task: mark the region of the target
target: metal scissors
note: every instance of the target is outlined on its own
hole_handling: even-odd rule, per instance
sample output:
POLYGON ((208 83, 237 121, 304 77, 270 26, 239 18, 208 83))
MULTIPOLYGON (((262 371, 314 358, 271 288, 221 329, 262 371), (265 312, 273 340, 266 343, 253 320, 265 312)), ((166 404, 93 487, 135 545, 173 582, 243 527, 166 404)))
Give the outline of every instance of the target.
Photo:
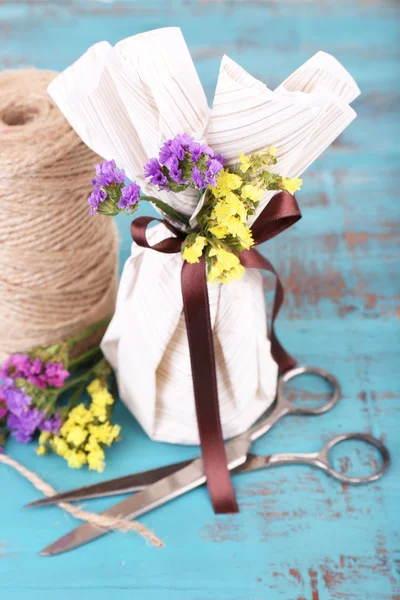
MULTIPOLYGON (((368 434, 360 433, 349 433, 335 436, 318 452, 305 454, 285 453, 266 456, 260 456, 248 453, 254 441, 265 434, 285 415, 318 415, 323 414, 335 406, 340 398, 340 386, 335 377, 323 369, 314 367, 300 366, 287 372, 279 378, 274 408, 248 431, 225 444, 228 468, 236 473, 244 472, 286 464, 304 464, 322 469, 330 476, 344 483, 361 484, 379 479, 389 467, 390 457, 388 450, 380 441, 368 434), (329 452, 336 444, 348 439, 356 439, 364 441, 375 447, 381 455, 381 465, 373 474, 363 477, 351 477, 337 471, 332 465, 329 458, 329 452), (327 380, 331 385, 333 390, 327 403, 315 408, 303 407, 289 400, 284 393, 284 387, 288 381, 301 374, 312 374, 327 380)), ((201 457, 193 460, 186 461, 70 491, 30 504, 34 506, 52 504, 63 501, 71 501, 131 492, 138 492, 105 511, 104 515, 133 519, 201 485, 206 482, 201 457)), ((87 543, 109 532, 85 523, 61 538, 43 550, 40 555, 49 556, 59 554, 87 543)))

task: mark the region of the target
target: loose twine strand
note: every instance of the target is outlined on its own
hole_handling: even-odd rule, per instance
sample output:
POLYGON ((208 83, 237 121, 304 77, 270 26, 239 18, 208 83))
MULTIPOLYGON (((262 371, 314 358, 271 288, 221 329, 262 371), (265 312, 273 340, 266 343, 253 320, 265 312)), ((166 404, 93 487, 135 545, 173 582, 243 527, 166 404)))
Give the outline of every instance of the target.
MULTIPOLYGON (((69 503, 61 502, 56 505, 79 520, 85 521, 103 530, 118 530, 124 533, 134 531, 138 533, 156 547, 163 547, 164 543, 151 531, 139 522, 131 521, 121 518, 95 514, 78 508, 69 503)), ((0 454, 0 462, 15 469, 37 489, 48 497, 54 496, 57 492, 53 487, 43 480, 35 473, 31 471, 9 456, 5 454, 0 454)))
POLYGON ((47 94, 47 85, 56 77, 56 72, 31 70, 11 71, 0 72, 0 199, 2 218, 0 235, 0 364, 10 353, 26 350, 39 345, 47 345, 68 337, 113 313, 117 286, 118 256, 118 239, 116 226, 111 218, 89 215, 87 202, 96 163, 100 160, 79 138, 47 94))

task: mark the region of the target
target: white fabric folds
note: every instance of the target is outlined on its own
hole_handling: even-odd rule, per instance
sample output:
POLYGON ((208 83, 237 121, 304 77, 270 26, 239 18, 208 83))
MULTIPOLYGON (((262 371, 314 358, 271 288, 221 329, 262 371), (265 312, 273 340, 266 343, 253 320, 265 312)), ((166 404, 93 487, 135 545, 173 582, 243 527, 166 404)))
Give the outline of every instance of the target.
MULTIPOLYGON (((360 93, 355 81, 336 59, 320 51, 272 91, 225 55, 222 60, 212 110, 208 107, 205 95, 180 29, 167 28, 133 36, 112 47, 106 42, 96 44, 51 83, 49 93, 84 142, 105 159, 112 159, 149 194, 157 196, 190 217, 196 209, 198 195, 194 190, 178 194, 160 192, 143 180, 143 165, 158 152, 164 141, 184 132, 206 142, 231 163, 236 161, 239 151, 246 153, 261 151, 272 145, 278 149, 276 172, 289 177, 298 177, 357 116, 349 105, 360 93)), ((121 398, 151 438, 162 441, 191 444, 199 444, 191 370, 180 286, 181 258, 133 246, 131 255, 124 268, 118 296, 116 312, 102 343, 103 352, 117 373, 121 398)), ((221 420, 225 439, 243 433, 275 399, 277 367, 271 355, 266 323, 266 310, 261 272, 251 269, 240 280, 227 285, 208 285, 215 350, 221 420)), ((148 231, 148 239, 152 245, 171 234, 162 224, 148 231)), ((258 215, 275 193, 267 192, 258 210, 258 215)))

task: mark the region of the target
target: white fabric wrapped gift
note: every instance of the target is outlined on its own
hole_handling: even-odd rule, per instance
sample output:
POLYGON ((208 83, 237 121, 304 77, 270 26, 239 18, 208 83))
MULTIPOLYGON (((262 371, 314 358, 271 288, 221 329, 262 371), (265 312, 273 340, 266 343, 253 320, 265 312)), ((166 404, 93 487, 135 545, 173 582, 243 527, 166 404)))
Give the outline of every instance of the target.
MULTIPOLYGON (((179 133, 187 133, 208 144, 231 163, 237 160, 238 152, 258 152, 272 145, 278 148, 276 173, 297 178, 354 119, 355 113, 349 105, 359 93, 358 87, 347 71, 330 55, 319 52, 296 71, 273 92, 225 55, 222 60, 212 111, 209 106, 180 29, 166 28, 130 37, 113 47, 104 41, 95 45, 50 85, 49 93, 86 144, 106 159, 112 159, 150 195, 155 195, 194 219, 199 195, 193 190, 178 194, 160 192, 143 180, 143 165, 158 152, 161 145, 179 133)), ((133 245, 122 275, 115 314, 102 343, 103 352, 116 371, 121 398, 152 439, 176 443, 199 444, 189 351, 183 309, 180 279, 182 264, 180 255, 163 254, 133 245)), ((261 273, 252 268, 238 281, 223 285, 208 285, 215 352, 221 420, 225 439, 237 435, 249 428, 274 400, 277 380, 277 366, 272 357, 267 333, 265 300, 261 273)), ((151 245, 172 234, 162 224, 148 231, 148 239, 151 245)), ((268 192, 258 210, 258 215, 275 193, 268 192)))

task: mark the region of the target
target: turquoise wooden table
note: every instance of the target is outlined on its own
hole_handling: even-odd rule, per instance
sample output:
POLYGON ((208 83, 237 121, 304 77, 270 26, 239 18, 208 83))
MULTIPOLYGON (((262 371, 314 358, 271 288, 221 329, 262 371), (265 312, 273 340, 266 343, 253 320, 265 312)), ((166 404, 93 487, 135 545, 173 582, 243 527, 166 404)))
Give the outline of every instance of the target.
MULTIPOLYGON (((98 39, 113 42, 141 31, 168 25, 181 25, 208 95, 211 101, 221 55, 225 52, 272 88, 320 48, 335 55, 356 79, 363 93, 354 105, 359 117, 307 174, 299 200, 304 220, 264 248, 285 282, 288 297, 277 326, 280 336, 299 361, 328 368, 342 381, 344 399, 333 412, 317 418, 289 418, 256 444, 256 450, 265 453, 289 450, 314 451, 333 434, 350 430, 369 431, 386 442, 394 456, 391 470, 384 479, 367 487, 348 487, 306 467, 287 467, 235 477, 235 486, 242 511, 236 516, 214 516, 204 487, 144 517, 142 521, 167 543, 164 549, 154 549, 134 534, 113 533, 77 551, 54 558, 40 558, 37 551, 78 524, 59 509, 27 510, 22 505, 40 496, 21 476, 0 464, 0 597, 4 600, 95 600, 139 598, 143 600, 331 600, 395 600, 400 598, 399 569, 399 309, 398 196, 399 140, 398 47, 400 30, 398 2, 381 0, 275 0, 252 2, 149 1, 103 2, 76 0, 53 2, 0 1, 0 68, 32 66, 62 70, 98 39)), ((10 443, 7 451, 60 490, 195 456, 197 449, 150 442, 121 404, 115 416, 123 426, 123 440, 108 453, 108 467, 104 475, 68 470, 57 457, 36 457, 33 448, 10 443)), ((353 445, 348 456, 335 456, 341 470, 350 473, 357 466, 367 469, 374 456, 353 445)), ((130 242, 128 220, 120 219, 122 262, 128 257, 130 242)), ((111 500, 86 503, 86 507, 97 511, 111 504, 111 500)))

